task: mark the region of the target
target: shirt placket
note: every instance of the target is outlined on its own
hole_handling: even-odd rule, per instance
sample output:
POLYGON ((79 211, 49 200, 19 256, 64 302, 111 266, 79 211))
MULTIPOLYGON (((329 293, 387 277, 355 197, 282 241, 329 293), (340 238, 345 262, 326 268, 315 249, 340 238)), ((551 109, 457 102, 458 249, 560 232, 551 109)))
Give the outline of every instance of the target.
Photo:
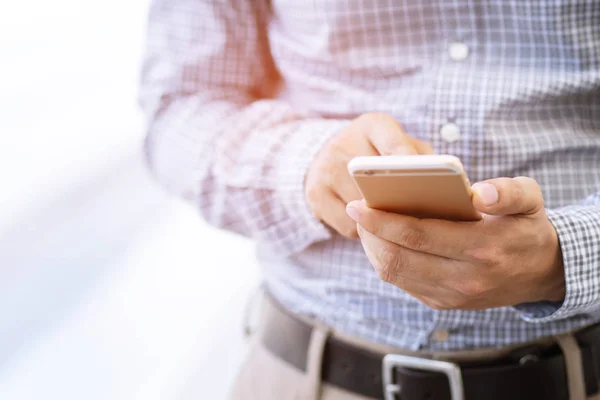
POLYGON ((471 162, 470 143, 476 134, 475 101, 476 92, 473 87, 475 83, 472 78, 477 67, 478 48, 477 37, 477 31, 478 5, 473 1, 458 1, 456 2, 441 2, 438 9, 439 15, 437 20, 442 21, 441 31, 442 35, 439 44, 439 61, 435 77, 430 129, 431 142, 435 150, 440 154, 452 154, 460 157, 468 171, 471 162))
MULTIPOLYGON (((432 146, 438 154, 451 154, 460 157, 467 171, 471 168, 470 141, 474 140, 477 132, 473 109, 476 101, 473 88, 472 73, 477 64, 477 56, 478 44, 476 40, 478 9, 474 1, 459 1, 455 2, 440 2, 436 20, 443 22, 440 28, 442 34, 439 43, 439 61, 435 77, 430 126, 430 135, 432 146)), ((452 339, 452 333, 456 326, 459 313, 448 311, 437 311, 422 346, 430 348, 446 348, 452 339)))

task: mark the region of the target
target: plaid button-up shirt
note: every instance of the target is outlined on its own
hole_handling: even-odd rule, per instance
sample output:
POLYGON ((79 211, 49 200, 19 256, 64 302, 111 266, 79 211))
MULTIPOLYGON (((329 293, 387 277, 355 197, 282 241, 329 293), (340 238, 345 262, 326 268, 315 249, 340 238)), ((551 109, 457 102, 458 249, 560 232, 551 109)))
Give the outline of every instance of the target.
MULTIPOLYGON (((445 350, 507 345, 568 331, 600 319, 600 0, 430 0, 154 0, 150 12, 147 54, 142 77, 142 103, 150 120, 146 152, 155 175, 166 187, 191 201, 210 224, 253 238, 270 291, 291 310, 318 318, 335 329, 378 342, 412 349, 445 350), (359 114, 374 111, 389 113, 401 123, 408 134, 431 143, 436 153, 457 155, 463 162, 471 182, 502 176, 530 176, 541 184, 550 220, 558 233, 565 263, 566 297, 562 304, 531 304, 477 311, 433 311, 396 287, 381 281, 370 266, 359 241, 341 238, 315 219, 306 206, 303 179, 312 159, 326 141, 359 114)), ((231 266, 201 265, 197 268, 223 268, 224 279, 236 272, 231 266)))

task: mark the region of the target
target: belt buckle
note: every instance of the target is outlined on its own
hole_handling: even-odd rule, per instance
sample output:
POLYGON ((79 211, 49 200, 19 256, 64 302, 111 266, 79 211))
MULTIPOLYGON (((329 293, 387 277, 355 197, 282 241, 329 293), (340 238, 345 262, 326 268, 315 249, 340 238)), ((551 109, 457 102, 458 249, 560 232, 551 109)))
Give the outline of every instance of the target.
POLYGON ((452 400, 464 400, 464 395, 463 382, 460 367, 454 363, 409 356, 394 354, 388 354, 384 356, 382 365, 383 369, 383 387, 385 400, 395 400, 397 395, 401 394, 401 389, 400 385, 394 382, 394 369, 400 367, 406 367, 417 370, 439 372, 445 374, 449 381, 450 391, 452 400))

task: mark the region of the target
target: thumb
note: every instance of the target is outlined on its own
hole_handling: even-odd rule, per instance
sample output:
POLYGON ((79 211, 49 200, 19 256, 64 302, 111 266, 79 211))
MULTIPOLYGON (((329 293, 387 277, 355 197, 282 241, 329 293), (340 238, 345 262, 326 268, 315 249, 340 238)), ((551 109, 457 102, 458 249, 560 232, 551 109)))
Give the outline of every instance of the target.
POLYGON ((543 197, 539 184, 533 179, 526 177, 518 177, 514 178, 498 178, 476 183, 472 186, 473 194, 473 203, 476 209, 481 212, 490 215, 514 215, 518 214, 529 215, 537 212, 544 207, 543 197))

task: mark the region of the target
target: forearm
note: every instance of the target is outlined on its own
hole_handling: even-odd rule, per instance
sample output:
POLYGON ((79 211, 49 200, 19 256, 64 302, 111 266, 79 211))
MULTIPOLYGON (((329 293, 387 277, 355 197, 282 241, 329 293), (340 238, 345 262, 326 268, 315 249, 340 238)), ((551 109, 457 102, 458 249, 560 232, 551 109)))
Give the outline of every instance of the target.
POLYGON ((344 126, 347 122, 335 120, 305 119, 294 113, 286 103, 275 101, 257 101, 245 106, 221 101, 208 101, 198 96, 176 99, 150 126, 146 146, 150 166, 158 180, 171 191, 193 202, 207 221, 215 226, 251 237, 285 254, 299 251, 314 242, 329 237, 329 231, 312 216, 305 203, 303 186, 305 173, 315 154, 326 140, 344 126))
POLYGON ((345 121, 310 120, 295 111, 284 101, 269 100, 278 84, 278 77, 270 52, 265 30, 270 18, 270 8, 267 0, 225 0, 217 2, 200 2, 193 0, 153 0, 150 9, 146 55, 143 69, 140 99, 148 118, 146 149, 150 166, 158 180, 171 191, 193 202, 207 221, 216 226, 254 238, 285 254, 296 252, 314 242, 328 237, 329 232, 308 210, 304 199, 303 182, 308 165, 325 140, 339 130, 345 121))

